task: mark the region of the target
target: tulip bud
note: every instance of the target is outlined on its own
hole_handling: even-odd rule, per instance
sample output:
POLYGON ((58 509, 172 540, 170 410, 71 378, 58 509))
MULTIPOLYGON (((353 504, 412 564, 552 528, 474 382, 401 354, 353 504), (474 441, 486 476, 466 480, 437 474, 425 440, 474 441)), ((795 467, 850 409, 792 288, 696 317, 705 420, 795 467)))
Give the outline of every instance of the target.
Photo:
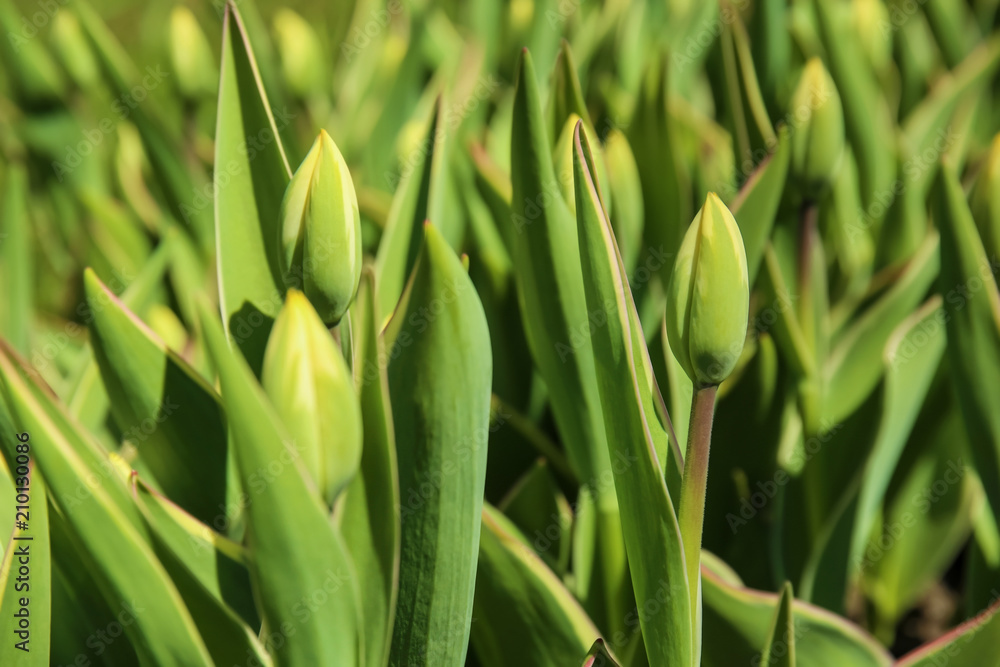
POLYGON ((815 57, 807 62, 791 101, 790 116, 793 124, 791 166, 792 173, 804 186, 807 197, 814 198, 825 190, 832 181, 840 165, 845 146, 845 135, 843 111, 840 98, 833 81, 819 58, 815 57))
POLYGON ((359 401, 355 392, 351 373, 338 347, 316 312, 302 293, 293 289, 288 291, 286 301, 275 322, 265 352, 262 373, 262 385, 292 438, 305 468, 314 480, 327 503, 331 505, 359 469, 362 446, 362 425, 359 401))
POLYGON ((324 323, 332 327, 339 321, 348 308, 358 288, 362 263, 360 219, 356 195, 349 170, 339 150, 326 132, 323 129, 287 187, 281 207, 280 247, 279 260, 286 285, 302 288, 324 323))
POLYGON ((277 48, 280 57, 284 79, 293 95, 301 99, 306 99, 323 94, 330 82, 326 64, 327 58, 321 45, 319 37, 313 27, 301 16, 288 8, 282 8, 277 11, 274 17, 274 30, 277 48))
POLYGON ((669 343, 674 355, 696 387, 720 384, 734 369, 744 345, 748 325, 749 289, 747 262, 742 238, 736 222, 729 210, 714 193, 709 193, 705 203, 688 229, 676 257, 669 285, 666 324, 669 343))
POLYGON ((216 94, 218 85, 218 72, 215 59, 205 35, 191 11, 183 5, 176 5, 171 12, 169 37, 171 62, 176 73, 175 81, 182 96, 189 101, 194 101, 204 98, 210 98, 216 94))

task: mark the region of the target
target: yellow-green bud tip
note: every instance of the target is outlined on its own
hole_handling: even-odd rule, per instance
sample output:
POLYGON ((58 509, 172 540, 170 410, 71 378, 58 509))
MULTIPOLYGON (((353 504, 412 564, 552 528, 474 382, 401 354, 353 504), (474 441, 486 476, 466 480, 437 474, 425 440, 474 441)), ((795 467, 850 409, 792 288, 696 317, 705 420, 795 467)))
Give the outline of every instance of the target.
POLYGON ((696 387, 718 385, 730 375, 742 352, 748 324, 749 290, 747 263, 742 237, 733 215, 715 193, 709 193, 705 203, 686 232, 675 261, 667 293, 666 328, 671 350, 696 387))

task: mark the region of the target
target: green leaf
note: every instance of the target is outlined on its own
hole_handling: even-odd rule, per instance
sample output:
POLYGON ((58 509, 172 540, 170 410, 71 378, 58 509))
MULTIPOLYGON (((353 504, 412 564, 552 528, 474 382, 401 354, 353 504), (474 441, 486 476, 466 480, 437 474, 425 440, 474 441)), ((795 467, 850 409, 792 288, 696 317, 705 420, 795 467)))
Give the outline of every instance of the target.
POLYGON ((794 598, 791 582, 785 582, 776 608, 771 630, 768 636, 767 642, 762 652, 759 664, 772 665, 779 667, 795 667, 796 663, 794 618, 792 604, 794 598))
POLYGON ((271 661, 256 633, 227 602, 227 598, 253 609, 243 547, 219 535, 140 482, 133 475, 132 492, 150 530, 154 550, 176 586, 195 622, 200 628, 209 629, 204 638, 206 646, 216 664, 239 664, 251 659, 267 666, 271 661))
POLYGON ((357 569, 365 621, 366 663, 371 667, 381 667, 388 664, 395 615, 400 563, 400 529, 399 484, 395 441, 385 362, 387 358, 384 340, 380 333, 374 272, 368 267, 363 270, 360 289, 351 314, 352 334, 355 347, 354 372, 361 405, 363 441, 360 471, 347 488, 340 521, 341 530, 357 569))
POLYGON ((690 582, 685 571, 684 551, 672 497, 679 497, 680 456, 657 419, 653 402, 655 380, 618 250, 594 182, 589 146, 578 124, 574 144, 574 158, 580 250, 584 268, 586 296, 591 310, 602 309, 608 321, 594 332, 594 353, 609 450, 614 452, 615 487, 621 511, 621 520, 636 601, 659 600, 668 608, 661 614, 641 614, 639 618, 650 664, 683 667, 693 664, 700 638, 697 610, 691 608, 691 601, 700 599, 698 582, 690 582))
POLYGON ((561 575, 566 573, 569 565, 573 519, 573 510, 550 471, 547 460, 539 458, 516 483, 504 497, 497 508, 525 535, 531 537, 531 543, 538 555, 548 566, 561 575))
POLYGON ((234 493, 228 481, 228 443, 217 394, 190 366, 171 350, 88 269, 83 275, 91 324, 91 343, 110 402, 111 413, 124 437, 135 445, 159 485, 169 497, 200 520, 219 529, 228 528, 217 524, 226 518, 219 510, 234 493))
POLYGON ((883 354, 884 379, 882 416, 875 441, 865 467, 854 526, 849 562, 856 563, 861 561, 865 545, 897 464, 920 411, 924 406, 931 383, 944 355, 946 340, 943 318, 945 314, 940 298, 933 298, 899 324, 890 337, 883 354))
POLYGON ((621 667, 610 653, 603 639, 600 638, 595 641, 581 667, 621 667))
POLYGON ((17 490, 17 519, 26 521, 27 528, 15 527, 0 563, 0 629, 5 639, 0 646, 0 663, 13 667, 48 666, 51 642, 50 635, 52 620, 52 556, 50 548, 47 493, 44 481, 33 463, 24 464, 27 474, 22 474, 20 464, 12 469, 17 490))
POLYGON ((978 667, 996 664, 997 658, 996 647, 1000 641, 1000 604, 995 596, 991 601, 991 605, 955 629, 903 657, 897 662, 895 667, 933 667, 944 664, 954 667, 978 667))
POLYGON ((472 643, 480 663, 485 667, 505 667, 509 665, 536 665, 540 667, 578 667, 589 646, 599 632, 576 600, 559 579, 537 556, 512 522, 491 506, 483 509, 474 612, 475 620, 472 626, 472 643))
POLYGON ((788 173, 790 153, 789 129, 782 127, 779 131, 776 148, 751 174, 729 206, 738 223, 743 240, 747 261, 749 284, 753 285, 777 216, 788 173))
POLYGON ((597 611, 606 610, 609 631, 620 629, 625 612, 622 597, 626 566, 609 453, 592 350, 591 327, 605 316, 603 308, 588 310, 579 255, 576 225, 560 192, 552 160, 532 58, 526 50, 521 55, 514 105, 511 144, 512 182, 512 204, 508 230, 519 301, 527 342, 536 367, 548 390, 550 405, 573 471, 582 484, 590 486, 597 506, 597 530, 598 568, 586 597, 586 607, 599 625, 607 626, 597 611))
POLYGON ((237 349, 230 349, 218 322, 202 303, 201 323, 212 361, 218 374, 241 481, 248 497, 246 510, 251 579, 260 612, 268 632, 266 646, 278 665, 313 664, 359 664, 363 656, 360 615, 356 575, 339 530, 330 523, 326 507, 302 463, 296 444, 289 440, 265 394, 237 349))
POLYGON ((28 216, 28 203, 29 185, 27 172, 23 164, 13 163, 8 166, 4 179, 4 189, 0 227, 0 278, 4 287, 6 297, 0 311, 0 331, 13 347, 23 354, 28 353, 29 335, 31 326, 33 294, 32 277, 33 255, 30 235, 31 223, 28 216))
POLYGON ((13 417, 23 430, 31 435, 32 452, 40 471, 72 527, 77 548, 88 551, 97 569, 92 572, 107 603, 115 609, 123 602, 143 607, 143 612, 134 614, 135 622, 126 626, 125 630, 141 659, 151 664, 180 665, 196 660, 207 664, 211 659, 189 613, 169 577, 146 542, 146 538, 115 501, 110 491, 112 487, 123 493, 119 472, 110 461, 96 475, 97 483, 91 486, 88 466, 70 441, 81 436, 67 432, 73 428, 65 418, 57 421, 51 417, 59 408, 27 386, 6 355, 0 353, 0 386, 13 417))
POLYGON ((414 151, 410 160, 402 167, 403 175, 393 198, 376 258, 375 269, 377 279, 379 312, 387 319, 393 312, 416 261, 422 242, 424 221, 436 223, 440 216, 442 205, 445 162, 444 146, 447 127, 440 98, 434 106, 421 143, 414 151))
POLYGON ((933 217, 941 233, 941 271, 939 279, 939 291, 944 299, 947 319, 948 358, 967 431, 973 460, 994 515, 1000 517, 1000 412, 996 408, 995 398, 1000 390, 1000 298, 994 276, 995 264, 991 263, 980 240, 961 185, 947 166, 941 168, 933 192, 933 217))
MULTIPOLYGON (((780 599, 778 595, 745 588, 737 575, 710 553, 703 552, 702 576, 705 613, 704 620, 704 654, 703 667, 729 667, 740 664, 764 664, 760 659, 760 648, 767 643, 780 599)), ((848 621, 801 600, 793 600, 791 604, 794 623, 795 650, 797 663, 811 667, 890 667, 892 658, 878 642, 848 621)))
POLYGON ((492 364, 488 329, 482 307, 462 263, 434 227, 428 224, 424 228, 424 244, 402 302, 390 324, 399 353, 389 364, 388 376, 399 461, 402 539, 402 558, 391 662, 405 664, 415 655, 428 664, 457 667, 464 664, 472 615, 489 429, 492 364))
POLYGON ((937 273, 940 263, 938 234, 932 230, 888 290, 876 301, 855 319, 851 326, 838 336, 825 363, 824 372, 827 384, 823 409, 825 418, 832 423, 840 423, 865 400, 876 386, 883 372, 882 357, 886 344, 896 327, 909 316, 925 296, 937 273))
POLYGON ((279 130, 262 86, 247 34, 235 4, 228 2, 223 23, 222 56, 215 148, 215 214, 220 304, 226 333, 238 346, 255 374, 259 376, 268 334, 280 307, 284 291, 278 259, 280 207, 291 172, 278 134, 279 130))

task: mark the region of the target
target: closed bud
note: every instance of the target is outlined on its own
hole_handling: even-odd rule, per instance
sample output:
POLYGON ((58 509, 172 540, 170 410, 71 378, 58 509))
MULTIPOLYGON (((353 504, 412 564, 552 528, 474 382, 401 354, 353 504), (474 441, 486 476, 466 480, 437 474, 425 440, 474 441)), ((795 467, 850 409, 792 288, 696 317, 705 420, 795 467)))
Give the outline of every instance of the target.
POLYGON ((325 324, 332 326, 339 322, 351 303, 358 288, 362 263, 360 219, 356 195, 349 170, 339 150, 326 132, 322 131, 288 185, 281 206, 280 249, 279 258, 285 284, 292 287, 301 287, 325 324))
POLYGON ((301 292, 293 289, 288 292, 286 301, 276 320, 267 345, 262 370, 262 384, 293 441, 305 468, 315 482, 319 491, 327 503, 331 505, 359 469, 362 444, 362 425, 359 401, 355 393, 352 376, 339 348, 313 308, 301 292))
POLYGON ((696 387, 718 385, 730 375, 740 357, 746 337, 749 305, 749 288, 747 262, 742 237, 735 220, 728 209, 714 193, 709 193, 705 203, 688 229, 676 257, 669 285, 666 318, 667 334, 671 350, 696 387))
POLYGON ((173 7, 170 18, 169 40, 171 61, 176 75, 175 80, 182 96, 190 101, 213 97, 217 93, 218 79, 218 72, 215 59, 205 35, 191 11, 183 5, 173 7))
POLYGON ((327 65, 327 57, 320 43, 319 36, 313 28, 302 16, 287 8, 282 8, 277 11, 274 17, 274 31, 276 44, 280 57, 283 77, 293 95, 301 99, 306 99, 323 94, 330 82, 327 65))
POLYGON ((845 135, 843 111, 840 98, 833 81, 819 58, 814 57, 807 62, 792 98, 789 115, 793 124, 791 166, 792 173, 803 185, 807 197, 814 198, 828 188, 840 165, 845 147, 845 135))

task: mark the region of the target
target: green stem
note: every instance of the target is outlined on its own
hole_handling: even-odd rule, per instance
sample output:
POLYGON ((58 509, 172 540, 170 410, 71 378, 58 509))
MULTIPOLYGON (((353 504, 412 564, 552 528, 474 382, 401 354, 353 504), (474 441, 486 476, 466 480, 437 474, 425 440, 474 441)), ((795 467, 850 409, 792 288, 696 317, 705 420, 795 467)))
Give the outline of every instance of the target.
POLYGON ((696 389, 693 397, 681 491, 679 511, 679 523, 684 547, 691 598, 691 610, 696 619, 701 617, 698 607, 700 581, 700 556, 703 528, 711 433, 717 390, 717 386, 713 385, 696 389))

